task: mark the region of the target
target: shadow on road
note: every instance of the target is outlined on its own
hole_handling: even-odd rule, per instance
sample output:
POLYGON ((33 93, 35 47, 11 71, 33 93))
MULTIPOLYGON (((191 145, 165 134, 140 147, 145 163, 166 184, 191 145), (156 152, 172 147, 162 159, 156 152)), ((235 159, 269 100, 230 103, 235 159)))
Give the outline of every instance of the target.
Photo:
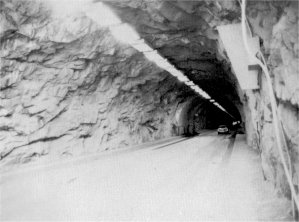
POLYGON ((231 156, 233 149, 235 140, 237 133, 237 131, 233 131, 230 137, 229 136, 229 140, 230 140, 226 151, 224 155, 222 160, 223 164, 226 164, 229 160, 231 156))

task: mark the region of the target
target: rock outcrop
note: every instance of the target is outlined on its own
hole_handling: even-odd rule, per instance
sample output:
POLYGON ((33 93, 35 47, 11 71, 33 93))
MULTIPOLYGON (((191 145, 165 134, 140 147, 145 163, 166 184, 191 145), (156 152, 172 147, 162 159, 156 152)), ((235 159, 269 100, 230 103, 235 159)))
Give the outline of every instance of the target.
POLYGON ((189 97, 194 97, 194 93, 175 79, 145 59, 142 54, 130 47, 119 43, 112 37, 107 28, 98 27, 94 22, 84 15, 71 16, 64 18, 56 18, 52 16, 51 11, 42 4, 37 2, 19 1, 2 1, 2 7, 1 54, 2 60, 1 71, 0 142, 1 164, 27 162, 43 156, 56 158, 62 156, 70 156, 116 148, 176 135, 173 128, 176 123, 175 115, 178 104, 183 102, 189 97))
MULTIPOLYGON (((85 13, 77 13, 57 18, 48 6, 39 1, 18 1, 6 0, 1 2, 1 55, 2 61, 0 87, 0 152, 2 164, 26 162, 40 156, 67 156, 121 147, 171 136, 178 133, 177 126, 188 126, 193 124, 192 128, 214 127, 218 117, 214 121, 210 122, 218 113, 196 97, 193 92, 181 84, 168 74, 147 60, 130 46, 117 42, 111 35, 107 28, 100 27, 85 13)), ((245 124, 248 144, 260 152, 262 165, 265 178, 273 183, 279 192, 289 196, 289 190, 278 154, 273 130, 269 94, 264 76, 262 74, 260 89, 253 91, 242 91, 232 70, 226 52, 221 46, 216 26, 241 22, 239 1, 146 1, 126 0, 105 2, 123 21, 132 25, 141 37, 198 85, 206 91, 237 118, 242 119, 245 124)), ((299 112, 298 3, 294 1, 249 1, 247 8, 248 20, 254 34, 260 37, 262 50, 269 68, 292 163, 294 184, 299 185, 299 112)))
MULTIPOLYGON (((238 112, 234 110, 233 105, 229 105, 230 100, 237 107, 245 124, 248 144, 260 151, 262 164, 265 178, 273 183, 281 193, 289 195, 289 190, 278 153, 272 123, 272 114, 266 80, 262 74, 260 89, 255 91, 241 91, 234 75, 230 70, 230 62, 220 43, 216 26, 241 22, 241 9, 238 1, 155 1, 138 3, 132 0, 118 2, 109 3, 118 15, 127 22, 132 24, 144 38, 148 40, 154 47, 181 69, 195 82, 223 104, 226 109, 237 116, 238 112)), ((270 71, 280 114, 288 145, 288 150, 292 160, 293 176, 295 185, 298 186, 299 153, 299 138, 298 99, 299 95, 298 24, 298 1, 255 1, 248 1, 246 14, 254 35, 260 36, 261 42, 261 48, 270 71)))
MULTIPOLYGON (((299 22, 298 9, 298 2, 292 1, 278 1, 274 2, 264 2, 257 4, 251 3, 248 8, 248 12, 249 20, 255 34, 257 34, 263 40, 263 52, 266 58, 272 79, 272 84, 274 88, 283 129, 286 137, 289 155, 291 158, 294 184, 298 187, 299 183, 299 101, 299 73, 298 34, 298 26, 299 22)), ((278 189, 278 191, 289 196, 289 189, 278 153, 272 120, 272 116, 270 104, 269 93, 267 89, 266 81, 263 77, 260 92, 246 92, 248 124, 252 129, 248 131, 248 141, 253 147, 257 147, 261 153, 262 164, 265 178, 273 183, 278 189)))

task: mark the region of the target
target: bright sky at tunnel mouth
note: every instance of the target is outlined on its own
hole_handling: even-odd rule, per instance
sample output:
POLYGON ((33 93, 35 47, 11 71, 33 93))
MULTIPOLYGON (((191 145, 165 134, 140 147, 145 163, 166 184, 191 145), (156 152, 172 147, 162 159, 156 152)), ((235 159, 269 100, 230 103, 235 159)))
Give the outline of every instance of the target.
POLYGON ((133 27, 126 23, 123 23, 120 18, 111 11, 108 6, 107 6, 101 2, 97 2, 88 6, 88 11, 87 15, 99 25, 109 27, 110 30, 115 39, 125 44, 129 44, 130 45, 145 56, 145 58, 154 63, 159 67, 178 79, 181 83, 182 82, 194 91, 203 98, 207 100, 234 119, 236 119, 230 113, 212 98, 208 93, 203 90, 185 75, 179 70, 174 67, 169 61, 159 54, 159 52, 148 45, 144 39, 142 39, 138 33, 133 27))

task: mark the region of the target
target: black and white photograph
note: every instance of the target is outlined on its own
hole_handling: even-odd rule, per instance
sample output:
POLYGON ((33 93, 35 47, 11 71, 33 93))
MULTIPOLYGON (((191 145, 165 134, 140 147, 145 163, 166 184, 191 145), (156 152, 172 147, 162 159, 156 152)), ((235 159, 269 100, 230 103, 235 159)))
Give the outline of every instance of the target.
POLYGON ((0 0, 0 221, 56 221, 153 222, 180 221, 188 222, 201 221, 245 222, 252 221, 299 221, 299 0, 0 0))

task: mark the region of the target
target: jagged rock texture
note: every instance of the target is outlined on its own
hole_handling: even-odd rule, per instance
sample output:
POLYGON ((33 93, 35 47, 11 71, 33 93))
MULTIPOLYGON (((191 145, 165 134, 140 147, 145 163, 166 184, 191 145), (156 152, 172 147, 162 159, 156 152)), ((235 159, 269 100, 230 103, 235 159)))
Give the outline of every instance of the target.
MULTIPOLYGON (((216 28, 219 25, 231 24, 240 22, 241 16, 241 9, 238 1, 150 1, 137 2, 132 0, 118 2, 113 1, 109 3, 115 11, 124 20, 134 25, 141 35, 165 56, 173 62, 176 66, 185 71, 188 76, 220 102, 228 110, 237 116, 238 112, 234 108, 238 108, 246 127, 247 139, 249 145, 259 150, 265 178, 273 182, 280 192, 289 195, 289 190, 278 153, 272 123, 272 117, 268 92, 264 76, 262 75, 260 91, 241 91, 233 73, 230 69, 230 62, 224 50, 221 46, 216 28), (233 101, 233 105, 228 102, 233 101)), ((299 185, 299 177, 298 173, 299 165, 299 105, 298 101, 299 95, 298 23, 298 1, 260 1, 252 0, 248 2, 246 14, 254 35, 258 35, 261 40, 261 49, 266 59, 271 75, 281 117, 288 144, 288 148, 292 161, 294 183, 299 185)))
MULTIPOLYGON (((193 93, 178 83, 166 73, 147 61, 133 49, 114 40, 107 29, 100 28, 85 15, 79 15, 62 19, 55 19, 47 8, 35 2, 11 1, 0 1, 1 7, 1 79, 0 130, 1 162, 26 162, 37 156, 55 153, 59 156, 66 156, 120 147, 174 135, 176 126, 190 122, 189 120, 181 120, 179 113, 187 108, 195 97, 193 93)), ((262 165, 265 178, 273 183, 281 193, 289 195, 289 191, 275 143, 269 97, 265 79, 262 75, 260 90, 254 91, 241 91, 225 52, 221 46, 216 26, 240 22, 240 7, 238 1, 158 1, 146 1, 126 0, 106 2, 123 21, 131 24, 147 42, 219 102, 231 113, 242 118, 245 123, 248 144, 260 152, 262 165)), ((254 34, 261 38, 261 47, 269 67, 292 162, 294 183, 299 185, 299 114, 298 3, 294 1, 252 1, 248 2, 247 15, 254 34)), ((191 123, 198 121, 198 126, 207 127, 207 120, 192 118, 191 123)), ((184 112, 192 115, 204 106, 200 101, 194 109, 184 112)), ((207 108, 202 108, 202 114, 210 113, 207 108)))
MULTIPOLYGON (((299 22, 298 11, 298 2, 292 1, 277 1, 268 3, 263 2, 256 4, 251 4, 248 9, 249 19, 255 33, 260 36, 263 41, 263 52, 266 57, 268 67, 269 67, 273 85, 278 104, 278 108, 287 142, 288 148, 288 152, 291 158, 293 175, 293 182, 297 187, 299 184, 299 80, 298 27, 299 22)), ((263 76, 261 88, 260 92, 246 92, 248 111, 247 115, 248 125, 252 127, 247 136, 249 144, 254 147, 258 147, 261 153, 262 164, 265 178, 271 181, 277 187, 279 192, 290 196, 289 188, 284 173, 276 144, 276 140, 272 123, 272 116, 268 91, 265 78, 263 76)))
POLYGON ((52 156, 56 158, 60 156, 71 156, 79 154, 118 148, 130 145, 176 135, 173 128, 177 123, 174 117, 178 103, 184 103, 184 98, 195 96, 190 90, 148 61, 139 53, 130 47, 120 44, 112 37, 107 29, 100 28, 85 16, 71 17, 67 19, 56 19, 52 17, 50 11, 35 2, 13 1, 1 2, 4 27, 1 33, 1 55, 2 59, 1 72, 0 142, 1 164, 26 162, 40 156, 52 156))

